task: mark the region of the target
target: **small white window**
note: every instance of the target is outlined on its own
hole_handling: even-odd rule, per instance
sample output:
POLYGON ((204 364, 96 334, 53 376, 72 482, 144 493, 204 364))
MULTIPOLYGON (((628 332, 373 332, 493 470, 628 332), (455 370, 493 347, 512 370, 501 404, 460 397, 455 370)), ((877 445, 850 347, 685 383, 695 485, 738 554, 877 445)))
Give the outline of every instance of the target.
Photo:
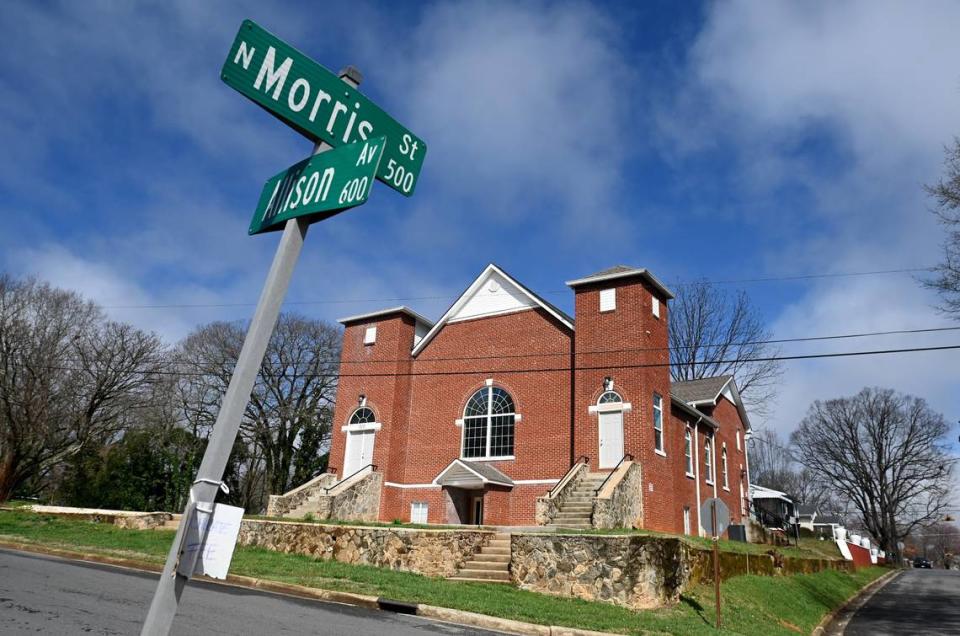
POLYGON ((376 343, 377 328, 376 326, 366 327, 364 338, 364 345, 368 345, 376 343))
POLYGON ((600 290, 600 312, 606 312, 616 310, 616 288, 611 288, 609 289, 600 290))
POLYGON ((685 434, 685 451, 686 471, 686 475, 690 476, 694 476, 694 467, 692 449, 692 431, 688 428, 685 434))
POLYGON ((663 424, 662 397, 658 394, 653 394, 653 420, 655 436, 655 449, 657 453, 665 455, 664 447, 663 424))
POLYGON ((721 462, 723 481, 723 489, 729 490, 728 472, 727 451, 724 443, 722 450, 721 458, 721 462))
POLYGON ((424 524, 428 523, 428 502, 411 502, 410 523, 424 524))
POLYGON ((737 449, 738 451, 742 450, 741 445, 741 435, 739 430, 737 431, 736 432, 736 443, 737 449))
POLYGON ((652 313, 656 318, 660 318, 660 300, 656 297, 652 297, 652 313))
POLYGON ((709 439, 704 442, 704 457, 705 479, 707 483, 712 484, 714 480, 712 454, 712 444, 709 439))

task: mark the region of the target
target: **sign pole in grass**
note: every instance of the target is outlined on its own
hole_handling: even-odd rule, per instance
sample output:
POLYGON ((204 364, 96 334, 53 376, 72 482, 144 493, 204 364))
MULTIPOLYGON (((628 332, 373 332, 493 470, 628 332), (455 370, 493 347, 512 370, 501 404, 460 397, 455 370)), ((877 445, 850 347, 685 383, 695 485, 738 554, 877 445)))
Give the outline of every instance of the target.
POLYGON ((217 492, 223 487, 222 478, 310 224, 366 202, 375 178, 410 197, 426 152, 425 144, 356 90, 362 78, 356 69, 348 66, 338 77, 248 20, 243 22, 220 76, 228 84, 315 142, 313 156, 270 178, 265 185, 249 228, 250 235, 282 228, 282 235, 197 475, 141 632, 144 636, 165 636, 170 631, 184 588, 195 570, 198 553, 202 553, 217 492))
POLYGON ((717 497, 706 499, 700 506, 700 518, 708 520, 704 523, 704 529, 712 538, 713 574, 715 586, 716 628, 720 629, 722 624, 721 605, 720 566, 718 544, 720 535, 727 529, 730 519, 729 510, 725 503, 717 497))

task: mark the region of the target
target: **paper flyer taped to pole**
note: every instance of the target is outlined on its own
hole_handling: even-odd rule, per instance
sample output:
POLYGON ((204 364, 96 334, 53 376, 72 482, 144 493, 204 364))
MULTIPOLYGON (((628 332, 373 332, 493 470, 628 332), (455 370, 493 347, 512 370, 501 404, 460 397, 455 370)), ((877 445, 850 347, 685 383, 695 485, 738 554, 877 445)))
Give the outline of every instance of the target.
POLYGON ((235 548, 244 512, 243 508, 216 503, 212 513, 199 507, 195 508, 186 531, 186 538, 181 556, 178 572, 184 576, 203 575, 213 578, 222 579, 226 578, 235 548))

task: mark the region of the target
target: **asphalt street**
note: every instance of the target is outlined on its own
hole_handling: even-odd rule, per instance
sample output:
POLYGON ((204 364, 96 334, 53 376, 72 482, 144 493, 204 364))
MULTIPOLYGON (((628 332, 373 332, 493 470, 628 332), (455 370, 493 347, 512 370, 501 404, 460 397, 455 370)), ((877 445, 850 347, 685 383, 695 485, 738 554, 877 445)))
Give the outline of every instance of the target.
MULTIPOLYGON (((94 564, 87 564, 0 550, 0 634, 7 636, 26 634, 138 634, 156 584, 156 575, 94 564)), ((432 635, 457 636, 491 636, 497 633, 425 620, 421 618, 330 603, 303 600, 264 592, 198 582, 188 586, 173 628, 173 634, 281 635, 286 634, 423 636, 432 635)))
POLYGON ((912 569, 906 571, 876 593, 853 617, 847 625, 844 634, 848 636, 878 636, 914 634, 919 635, 960 635, 960 571, 951 571, 932 569, 912 569))

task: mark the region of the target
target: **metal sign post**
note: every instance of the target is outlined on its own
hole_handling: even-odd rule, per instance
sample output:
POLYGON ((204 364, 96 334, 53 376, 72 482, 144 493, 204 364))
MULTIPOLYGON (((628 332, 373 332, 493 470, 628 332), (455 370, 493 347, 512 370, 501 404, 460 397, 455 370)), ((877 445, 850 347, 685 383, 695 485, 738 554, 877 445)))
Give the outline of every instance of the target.
MULTIPOLYGON (((184 545, 188 529, 199 505, 211 510, 243 416, 285 296, 310 223, 308 217, 298 217, 287 221, 227 390, 222 402, 212 434, 190 493, 190 497, 167 559, 141 632, 142 636, 164 636, 169 633, 184 588, 194 567, 197 551, 187 552, 184 545), (181 555, 187 556, 190 562, 180 563, 181 555)), ((341 79, 355 89, 360 82, 360 73, 349 66, 341 74, 341 79)), ((332 149, 329 145, 321 141, 315 145, 313 155, 332 149)))
MULTIPOLYGON (((713 562, 715 589, 716 628, 720 630, 722 625, 721 606, 721 597, 720 574, 718 547, 719 538, 718 534, 713 536, 713 562)), ((717 504, 714 500, 711 504, 711 508, 712 528, 717 529, 717 504)))
POLYGON ((716 628, 720 629, 722 625, 720 572, 718 539, 730 524, 729 509, 721 499, 714 497, 704 501, 700 508, 701 519, 706 519, 706 525, 704 529, 712 538, 713 573, 715 592, 716 622, 716 628))

